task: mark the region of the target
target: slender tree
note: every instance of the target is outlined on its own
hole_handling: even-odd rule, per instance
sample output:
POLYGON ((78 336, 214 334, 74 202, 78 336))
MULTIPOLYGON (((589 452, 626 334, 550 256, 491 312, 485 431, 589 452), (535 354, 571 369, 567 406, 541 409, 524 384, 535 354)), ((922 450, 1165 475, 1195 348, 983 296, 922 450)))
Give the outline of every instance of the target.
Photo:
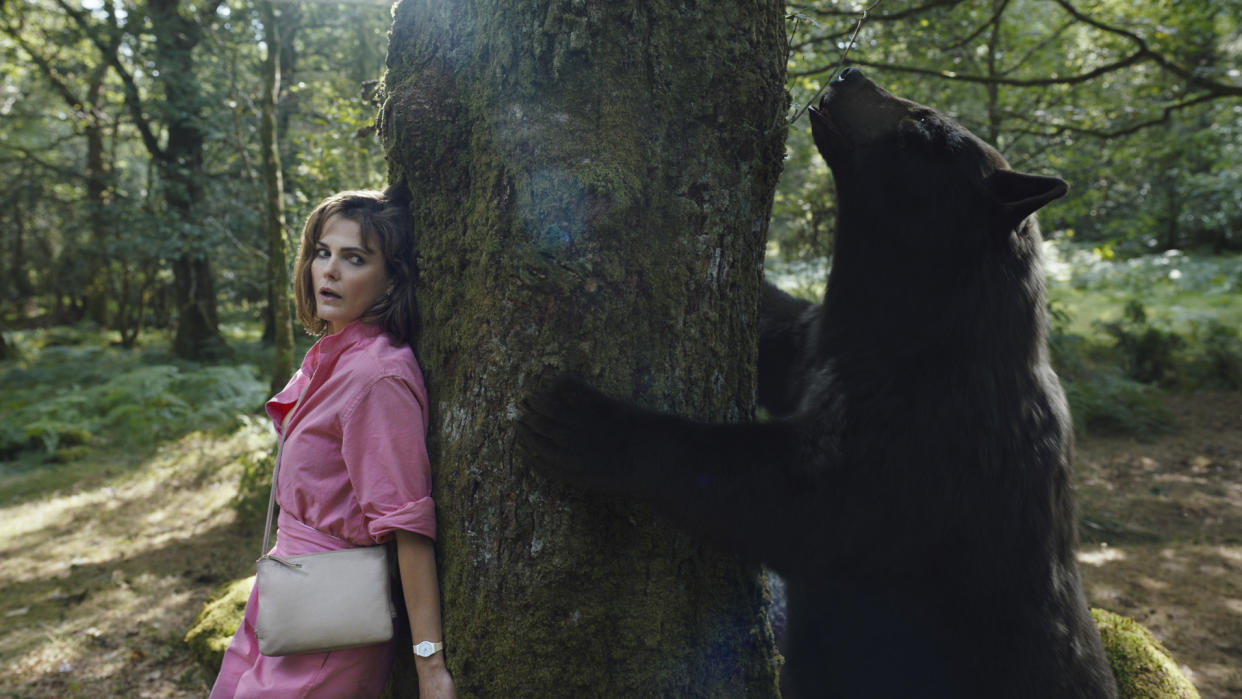
POLYGON ((283 181, 277 133, 278 119, 278 98, 280 91, 282 45, 278 20, 273 3, 269 0, 262 0, 261 6, 266 48, 261 115, 261 132, 266 208, 265 228, 268 245, 268 288, 269 310, 273 326, 274 361, 271 387, 273 392, 279 391, 293 371, 293 346, 292 323, 289 307, 289 273, 286 261, 286 248, 283 181))
POLYGON ((183 0, 147 0, 155 39, 155 56, 162 75, 166 137, 160 159, 165 201, 170 215, 176 219, 173 228, 180 231, 173 259, 175 301, 178 315, 172 350, 181 357, 196 359, 218 356, 224 347, 224 342, 218 328, 214 276, 207 253, 208 241, 199 228, 197 217, 204 199, 203 148, 206 137, 200 116, 204 100, 195 69, 194 51, 203 37, 204 25, 212 21, 221 0, 212 0, 202 8, 182 7, 183 0))
POLYGON ((428 382, 448 660, 463 696, 777 696, 774 655, 759 571, 707 549, 627 502, 590 497, 538 477, 512 456, 513 422, 524 394, 554 374, 573 371, 640 404, 714 420, 752 419, 758 299, 765 234, 785 138, 784 28, 781 2, 619 2, 599 3, 404 0, 395 11, 381 124, 392 179, 411 187, 418 236, 422 337, 417 349, 428 382))

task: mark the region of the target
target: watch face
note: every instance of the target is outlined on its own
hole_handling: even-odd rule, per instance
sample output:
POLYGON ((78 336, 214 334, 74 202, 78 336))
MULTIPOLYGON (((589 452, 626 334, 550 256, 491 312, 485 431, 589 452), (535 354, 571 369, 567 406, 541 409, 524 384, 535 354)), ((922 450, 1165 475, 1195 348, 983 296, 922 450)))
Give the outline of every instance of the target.
POLYGON ((418 644, 415 648, 415 652, 421 657, 427 657, 433 654, 434 650, 434 647, 432 643, 425 641, 418 644))

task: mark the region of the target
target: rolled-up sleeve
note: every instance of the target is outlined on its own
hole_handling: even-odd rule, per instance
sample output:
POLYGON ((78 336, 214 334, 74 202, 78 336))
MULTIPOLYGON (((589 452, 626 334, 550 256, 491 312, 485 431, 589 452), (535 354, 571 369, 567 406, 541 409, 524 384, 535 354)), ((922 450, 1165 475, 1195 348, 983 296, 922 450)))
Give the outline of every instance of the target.
POLYGON ((342 454, 351 483, 366 521, 368 533, 376 543, 387 541, 395 530, 411 531, 434 539, 436 534, 435 505, 431 495, 431 473, 425 445, 426 427, 425 396, 419 395, 411 384, 400 377, 386 376, 378 379, 341 416, 342 454))

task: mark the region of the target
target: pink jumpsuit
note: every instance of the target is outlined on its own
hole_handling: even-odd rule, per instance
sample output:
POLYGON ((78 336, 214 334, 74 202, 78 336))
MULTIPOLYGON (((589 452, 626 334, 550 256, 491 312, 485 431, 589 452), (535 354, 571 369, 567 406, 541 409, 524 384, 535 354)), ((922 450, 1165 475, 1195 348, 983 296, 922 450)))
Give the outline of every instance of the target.
MULTIPOLYGON (((405 530, 435 538, 435 516, 425 438, 426 395, 421 373, 409 346, 394 347, 381 328, 356 320, 337 333, 321 338, 308 352, 299 371, 265 407, 278 429, 304 388, 310 386, 288 425, 275 498, 281 507, 275 553, 287 555, 376 544, 392 539, 392 531, 405 530)), ((256 593, 252 590, 242 623, 228 648, 210 697, 378 697, 386 683, 394 653, 393 643, 307 655, 272 657, 260 655, 254 631, 256 593)))

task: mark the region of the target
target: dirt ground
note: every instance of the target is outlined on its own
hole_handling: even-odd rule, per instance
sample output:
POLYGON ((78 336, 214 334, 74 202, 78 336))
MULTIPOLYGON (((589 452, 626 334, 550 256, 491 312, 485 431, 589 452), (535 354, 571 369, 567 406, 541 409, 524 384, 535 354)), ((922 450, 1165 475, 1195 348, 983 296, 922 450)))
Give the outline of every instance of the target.
MULTIPOLYGON (((206 679, 190 658, 180 638, 210 592, 218 583, 251 573, 261 534, 256 527, 239 527, 229 504, 236 491, 239 457, 267 447, 262 428, 249 425, 228 436, 192 435, 161 447, 155 454, 115 455, 102 467, 50 466, 63 479, 58 487, 29 488, 29 474, 0 472, 0 694, 10 697, 198 697, 207 694, 206 679)), ((1170 405, 1181 426, 1177 432, 1145 441, 1096 437, 1080 442, 1077 476, 1084 537, 1080 558, 1091 604, 1139 619, 1166 645, 1205 698, 1242 696, 1242 393, 1194 393, 1173 398, 1170 405)))
POLYGON ((1179 431, 1147 440, 1099 438, 1079 442, 1076 474, 1083 538, 1079 559, 1090 604, 1137 619, 1165 644, 1204 698, 1242 697, 1242 393, 1200 392, 1173 397, 1167 405, 1178 421, 1179 431))

